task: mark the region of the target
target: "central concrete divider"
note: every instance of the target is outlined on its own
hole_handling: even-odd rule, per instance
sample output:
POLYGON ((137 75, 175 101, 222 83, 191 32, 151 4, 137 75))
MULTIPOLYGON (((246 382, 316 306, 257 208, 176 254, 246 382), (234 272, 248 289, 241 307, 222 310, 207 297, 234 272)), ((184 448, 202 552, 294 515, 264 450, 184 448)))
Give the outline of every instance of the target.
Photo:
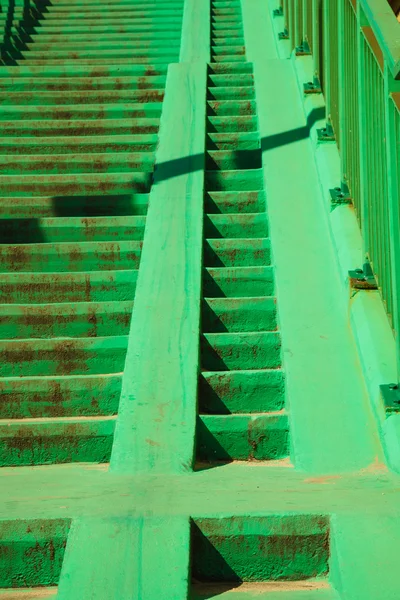
POLYGON ((183 599, 187 597, 189 566, 189 537, 190 533, 189 520, 184 518, 135 518, 127 516, 114 518, 96 518, 78 519, 73 522, 69 536, 57 598, 61 600, 81 599, 112 600, 145 599, 156 598, 160 600, 183 599), (156 565, 158 575, 153 573, 156 565), (168 561, 165 552, 168 547, 168 561))
POLYGON ((207 63, 210 59, 210 0, 185 0, 182 28, 182 34, 180 54, 180 63, 195 62, 207 63))
POLYGON ((196 413, 199 341, 203 211, 206 72, 206 63, 171 64, 168 74, 165 102, 162 116, 154 182, 151 193, 142 260, 142 269, 138 281, 129 340, 120 406, 110 467, 112 471, 124 471, 132 473, 151 471, 168 472, 190 468, 192 464, 196 413))
POLYGON ((190 469, 193 463, 197 409, 203 220, 205 152, 207 65, 210 55, 210 3, 206 0, 196 3, 192 0, 185 3, 183 22, 180 63, 169 65, 160 129, 153 186, 151 191, 142 259, 142 269, 137 286, 117 424, 110 466, 111 471, 135 473, 154 471, 165 473, 190 469))

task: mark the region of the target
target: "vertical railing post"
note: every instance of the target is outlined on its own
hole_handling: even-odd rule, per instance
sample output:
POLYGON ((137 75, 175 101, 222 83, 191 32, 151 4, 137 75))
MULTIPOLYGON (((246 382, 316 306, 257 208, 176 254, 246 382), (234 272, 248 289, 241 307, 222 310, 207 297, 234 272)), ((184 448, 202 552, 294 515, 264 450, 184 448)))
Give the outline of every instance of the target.
POLYGON ((368 25, 359 1, 357 4, 357 38, 358 60, 357 66, 358 70, 358 109, 359 137, 360 141, 359 148, 360 170, 360 208, 361 212, 359 216, 362 231, 363 247, 363 253, 366 257, 369 247, 369 227, 368 225, 369 219, 367 197, 365 190, 368 176, 367 169, 367 160, 366 158, 367 146, 370 142, 367 138, 367 125, 368 96, 367 81, 365 75, 365 61, 366 57, 365 48, 365 41, 362 27, 368 25))
POLYGON ((307 39, 307 29, 308 9, 308 0, 303 0, 302 13, 302 43, 305 43, 307 39))
POLYGON ((314 77, 316 77, 320 80, 322 79, 320 70, 321 66, 320 62, 321 54, 320 50, 321 30, 320 8, 322 0, 312 0, 312 34, 313 46, 312 50, 314 71, 314 77))
POLYGON ((298 0, 289 0, 289 20, 288 18, 289 26, 289 34, 291 46, 292 50, 294 48, 296 44, 295 25, 296 17, 295 19, 296 8, 295 10, 295 5, 297 5, 298 0))
POLYGON ((289 26, 290 28, 289 21, 289 0, 283 0, 284 25, 284 29, 288 32, 289 32, 289 26))
POLYGON ((296 2, 295 13, 295 34, 294 39, 295 47, 301 46, 303 41, 303 35, 302 16, 304 0, 299 0, 296 2))
POLYGON ((324 0, 322 10, 322 27, 324 28, 323 47, 323 64, 322 68, 324 69, 324 95, 326 107, 326 112, 327 122, 329 122, 329 116, 331 112, 331 54, 330 41, 332 33, 332 24, 330 20, 330 3, 338 0, 324 0))
POLYGON ((395 336, 397 359, 397 381, 395 385, 386 385, 382 386, 383 395, 386 406, 399 406, 400 400, 400 283, 400 204, 399 200, 400 180, 400 81, 394 79, 386 63, 385 66, 384 78, 385 88, 386 132, 386 139, 388 174, 389 233, 390 239, 392 284, 393 290, 393 309, 392 322, 395 336))
POLYGON ((340 117, 339 122, 339 126, 341 145, 341 150, 340 154, 341 164, 342 183, 344 183, 344 179, 345 167, 347 159, 346 153, 347 143, 346 145, 347 129, 345 103, 346 99, 345 88, 346 84, 345 53, 344 45, 346 41, 345 31, 344 30, 345 26, 344 3, 350 0, 338 0, 338 32, 339 66, 338 64, 339 111, 340 117))

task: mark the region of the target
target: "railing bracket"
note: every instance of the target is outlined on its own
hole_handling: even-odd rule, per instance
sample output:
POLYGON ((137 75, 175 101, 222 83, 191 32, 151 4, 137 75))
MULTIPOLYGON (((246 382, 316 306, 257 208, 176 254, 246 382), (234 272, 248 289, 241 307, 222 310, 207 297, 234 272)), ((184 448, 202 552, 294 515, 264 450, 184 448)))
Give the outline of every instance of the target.
POLYGON ((311 55, 311 51, 309 45, 307 41, 303 41, 300 45, 295 48, 295 52, 296 56, 304 56, 311 55))
POLYGON ((325 127, 320 129, 317 129, 317 141, 320 142, 326 142, 335 141, 335 137, 333 129, 330 123, 327 122, 325 127))
POLYGON ((398 412, 400 411, 400 384, 386 384, 384 385, 380 385, 380 389, 385 409, 387 413, 398 412))
POLYGON ((351 288, 355 289, 370 290, 377 290, 377 284, 370 264, 367 262, 363 265, 363 269, 359 268, 348 272, 350 284, 351 288))
POLYGON ((284 7, 280 6, 279 7, 273 10, 273 15, 274 17, 278 17, 283 16, 283 8, 284 7))
POLYGON ((345 204, 351 204, 351 199, 349 191, 346 185, 342 185, 342 187, 337 187, 329 190, 330 195, 331 199, 331 203, 334 205, 345 204))
POLYGON ((289 39, 289 34, 287 29, 286 29, 283 31, 278 33, 278 39, 280 40, 284 40, 289 39))
POLYGON ((314 77, 313 81, 310 81, 303 84, 303 89, 305 94, 317 94, 322 93, 321 83, 320 82, 318 78, 319 77, 314 77))

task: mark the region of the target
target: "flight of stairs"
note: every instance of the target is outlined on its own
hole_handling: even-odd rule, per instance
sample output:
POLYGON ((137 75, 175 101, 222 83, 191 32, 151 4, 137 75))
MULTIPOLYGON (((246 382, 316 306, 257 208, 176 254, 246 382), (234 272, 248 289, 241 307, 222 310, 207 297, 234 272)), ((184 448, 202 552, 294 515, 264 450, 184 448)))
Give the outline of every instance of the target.
POLYGON ((288 419, 285 411, 284 374, 281 365, 281 343, 278 329, 272 254, 269 237, 255 94, 252 65, 246 61, 240 0, 227 3, 211 2, 211 62, 208 68, 208 76, 204 243, 204 265, 201 350, 201 370, 199 391, 198 460, 214 462, 281 459, 288 456, 288 419))
POLYGON ((3 44, 0 75, 0 466, 32 465, 81 461, 105 462, 109 459, 118 404, 136 283, 139 267, 168 63, 179 61, 183 0, 144 0, 137 4, 127 0, 36 0, 22 20, 20 7, 15 8, 15 20, 8 9, 0 13, 9 26, 8 44, 3 44))

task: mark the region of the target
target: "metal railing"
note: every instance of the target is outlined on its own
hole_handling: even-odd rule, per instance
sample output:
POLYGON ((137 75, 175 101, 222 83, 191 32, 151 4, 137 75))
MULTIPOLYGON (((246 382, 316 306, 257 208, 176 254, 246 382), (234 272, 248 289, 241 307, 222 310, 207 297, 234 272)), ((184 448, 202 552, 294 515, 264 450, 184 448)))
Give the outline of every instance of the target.
POLYGON ((386 0, 286 0, 283 4, 286 31, 297 54, 311 52, 313 59, 315 90, 322 89, 326 101, 328 126, 332 127, 340 152, 342 173, 342 185, 351 198, 362 233, 366 259, 371 267, 397 340, 399 374, 400 370, 400 122, 400 25, 386 0))
POLYGON ((42 10, 51 0, 0 0, 0 63, 13 63, 14 59, 20 56, 19 51, 29 39, 30 28, 36 23, 38 18, 41 14, 42 10))
POLYGON ((16 31, 23 18, 25 9, 24 2, 20 0, 0 0, 0 42, 1 46, 7 43, 10 38, 16 31))

